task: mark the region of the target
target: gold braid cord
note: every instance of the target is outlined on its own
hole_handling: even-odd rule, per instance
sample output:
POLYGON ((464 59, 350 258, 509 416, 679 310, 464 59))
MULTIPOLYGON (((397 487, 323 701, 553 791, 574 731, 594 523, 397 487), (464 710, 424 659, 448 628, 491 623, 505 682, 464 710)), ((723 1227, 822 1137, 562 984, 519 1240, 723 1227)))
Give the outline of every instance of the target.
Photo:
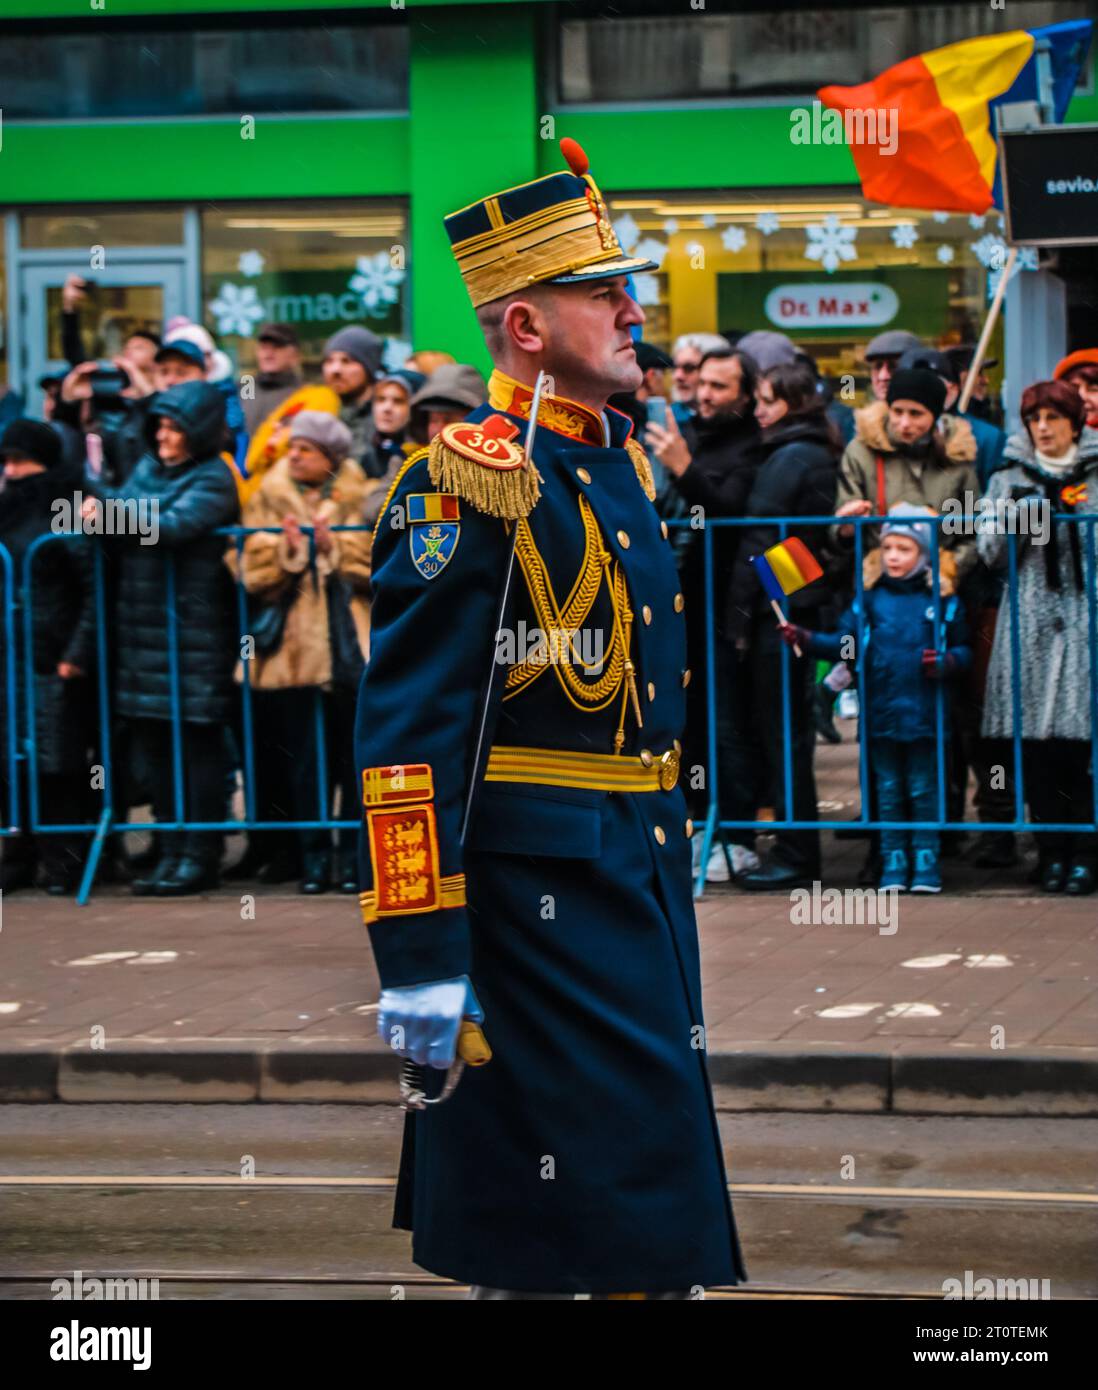
POLYGON ((633 463, 636 474, 649 501, 655 501, 656 495, 656 488, 649 460, 642 446, 635 440, 631 438, 626 443, 625 447, 633 463))
POLYGON ((563 609, 558 603, 548 572, 525 518, 517 522, 516 553, 538 625, 553 647, 544 660, 518 663, 507 675, 505 700, 519 693, 551 666, 566 697, 574 707, 591 713, 606 708, 618 695, 622 696, 621 718, 615 737, 615 752, 624 745, 624 716, 631 697, 639 727, 642 723, 632 661, 629 656, 633 619, 624 572, 606 549, 588 500, 581 494, 579 504, 585 535, 585 552, 580 572, 563 609), (582 654, 577 651, 573 635, 590 614, 605 578, 608 587, 613 617, 613 634, 603 673, 597 681, 585 681, 574 668, 573 662, 582 667, 582 654), (559 649, 567 641, 567 651, 559 649))
POLYGON ((541 477, 532 461, 527 467, 503 469, 475 461, 448 446, 440 435, 431 443, 428 459, 429 473, 432 483, 442 491, 455 494, 467 501, 479 511, 508 520, 515 520, 526 517, 539 499, 541 477))

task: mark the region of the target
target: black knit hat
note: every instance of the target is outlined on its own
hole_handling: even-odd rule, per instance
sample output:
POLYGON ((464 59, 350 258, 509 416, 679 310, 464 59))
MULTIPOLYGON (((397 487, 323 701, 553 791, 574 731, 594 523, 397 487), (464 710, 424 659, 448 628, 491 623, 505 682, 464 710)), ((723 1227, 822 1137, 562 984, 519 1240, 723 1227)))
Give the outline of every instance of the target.
POLYGON ((946 386, 942 378, 932 371, 922 367, 898 370, 891 377, 886 398, 890 405, 899 400, 913 401, 923 406, 937 418, 942 414, 946 397, 946 386))
POLYGON ((33 460, 48 469, 58 466, 62 460, 62 443, 59 434, 50 425, 24 417, 10 421, 0 437, 0 457, 14 456, 33 460))

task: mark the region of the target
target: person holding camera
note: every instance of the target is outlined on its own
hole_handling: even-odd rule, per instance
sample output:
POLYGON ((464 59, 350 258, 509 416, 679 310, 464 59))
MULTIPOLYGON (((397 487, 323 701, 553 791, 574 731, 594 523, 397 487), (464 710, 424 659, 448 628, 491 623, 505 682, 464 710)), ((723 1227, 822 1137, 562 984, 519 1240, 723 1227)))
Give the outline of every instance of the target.
MULTIPOLYGON (((1087 586, 1094 586, 1098 565, 1096 525, 1051 520, 1052 514, 1093 515, 1098 512, 1098 430, 1085 426, 1086 406, 1077 391, 1063 380, 1030 385, 1020 400, 1024 430, 1007 441, 1004 468, 992 475, 981 511, 977 542, 983 562, 1000 571, 1009 565, 1009 546, 1017 547, 1017 604, 1003 594, 987 677, 982 734, 988 738, 1012 739, 1015 734, 1013 682, 1019 680, 1024 785, 1033 823, 1090 823, 1093 819, 1091 698, 1092 662, 1087 586), (1018 645, 1017 670, 1012 656, 1015 639, 1018 645)), ((1038 834, 1038 881, 1043 891, 1085 895, 1094 892, 1098 870, 1098 835, 1089 830, 1038 834)))

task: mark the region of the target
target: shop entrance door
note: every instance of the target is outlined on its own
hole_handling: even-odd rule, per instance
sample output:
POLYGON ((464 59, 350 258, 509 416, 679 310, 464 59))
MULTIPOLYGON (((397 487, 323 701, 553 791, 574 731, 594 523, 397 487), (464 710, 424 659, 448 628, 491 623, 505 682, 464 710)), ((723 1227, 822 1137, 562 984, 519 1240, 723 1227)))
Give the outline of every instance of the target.
POLYGON ((23 378, 27 412, 36 416, 41 414, 41 397, 37 383, 42 374, 66 369, 66 361, 62 339, 62 286, 71 272, 94 282, 80 310, 80 335, 84 355, 107 363, 120 354, 128 337, 140 328, 162 334, 164 323, 185 311, 183 258, 135 261, 94 272, 87 270, 87 263, 60 257, 54 262, 23 265, 20 277, 24 374, 23 378))

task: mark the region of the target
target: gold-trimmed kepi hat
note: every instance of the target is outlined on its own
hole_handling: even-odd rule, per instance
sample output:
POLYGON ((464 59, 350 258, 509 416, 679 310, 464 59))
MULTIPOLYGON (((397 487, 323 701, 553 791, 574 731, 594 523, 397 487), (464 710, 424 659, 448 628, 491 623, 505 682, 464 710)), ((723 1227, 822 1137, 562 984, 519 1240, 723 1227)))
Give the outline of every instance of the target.
POLYGON ((559 145, 571 171, 550 175, 481 199, 443 219, 474 308, 537 283, 569 283, 606 278, 659 268, 646 258, 627 256, 620 246, 600 191, 589 173, 587 156, 575 140, 563 137, 559 145))

